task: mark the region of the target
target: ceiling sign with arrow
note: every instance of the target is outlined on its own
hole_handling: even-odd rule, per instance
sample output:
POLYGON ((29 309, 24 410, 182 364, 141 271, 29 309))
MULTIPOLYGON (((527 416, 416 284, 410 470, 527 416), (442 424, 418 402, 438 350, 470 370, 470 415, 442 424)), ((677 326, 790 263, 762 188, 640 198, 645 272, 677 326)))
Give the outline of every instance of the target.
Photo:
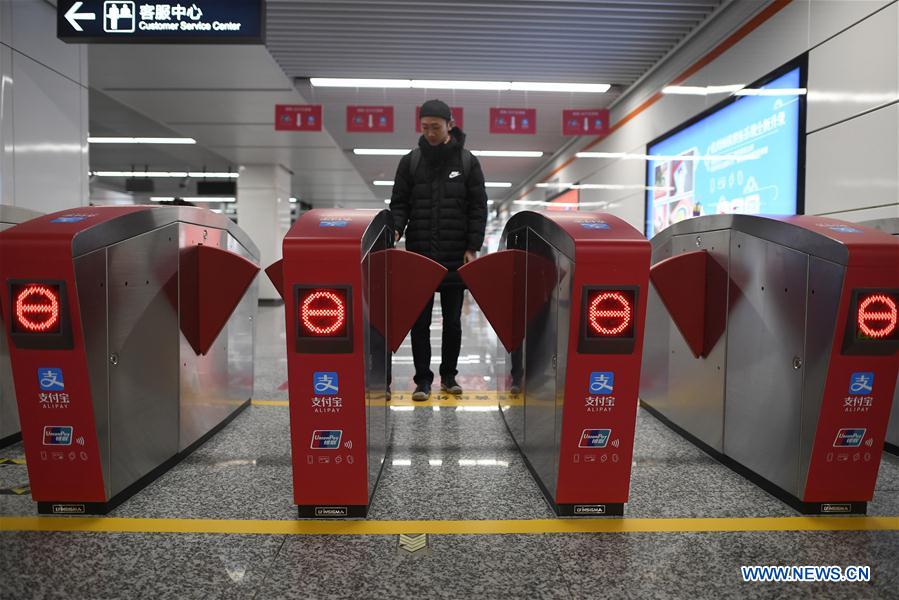
POLYGON ((181 43, 228 44, 241 43, 264 44, 265 20, 265 0, 200 0, 173 2, 144 2, 140 0, 59 0, 57 4, 57 35, 60 40, 70 43, 181 43))

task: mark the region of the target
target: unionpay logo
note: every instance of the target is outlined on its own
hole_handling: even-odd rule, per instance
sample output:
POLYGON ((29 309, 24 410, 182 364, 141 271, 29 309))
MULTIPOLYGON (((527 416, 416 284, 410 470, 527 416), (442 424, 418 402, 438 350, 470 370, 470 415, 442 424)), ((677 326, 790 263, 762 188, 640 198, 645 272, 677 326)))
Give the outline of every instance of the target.
POLYGON ((64 391, 64 382, 62 369, 58 368, 38 368, 38 378, 40 389, 44 391, 64 391))
POLYGON ((580 440, 579 447, 582 448, 604 448, 607 446, 611 433, 611 429, 584 429, 580 440))
POLYGON ((861 446, 864 437, 867 429, 861 428, 844 428, 839 430, 833 445, 835 447, 857 447, 861 446))
POLYGON ((71 445, 73 434, 73 426, 45 426, 43 432, 43 445, 71 445))
POLYGON ((342 430, 315 430, 312 437, 311 448, 314 449, 339 449, 342 436, 342 430))
POLYGON ((611 395, 614 390, 614 372, 593 372, 590 374, 589 385, 589 393, 599 395, 611 395))
POLYGON ((313 379, 313 392, 317 395, 337 395, 339 392, 339 380, 337 372, 314 372, 313 379))
POLYGON ((851 395, 868 395, 873 393, 874 376, 874 372, 853 372, 850 379, 849 389, 848 393, 851 395))

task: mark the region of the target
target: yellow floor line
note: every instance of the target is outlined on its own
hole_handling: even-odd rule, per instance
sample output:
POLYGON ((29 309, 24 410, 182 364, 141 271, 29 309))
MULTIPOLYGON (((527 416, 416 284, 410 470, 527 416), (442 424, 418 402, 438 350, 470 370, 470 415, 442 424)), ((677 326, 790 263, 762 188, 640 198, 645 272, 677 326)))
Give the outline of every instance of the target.
MULTIPOLYGON (((426 408, 439 407, 444 408, 467 407, 477 407, 481 406, 494 407, 498 405, 497 400, 463 400, 433 400, 417 402, 410 400, 398 400, 387 403, 387 406, 400 407, 411 407, 426 408)), ((252 400, 252 406, 270 406, 284 407, 289 406, 289 402, 285 400, 252 400)))
POLYGON ((289 402, 285 400, 260 400, 252 399, 252 406, 282 406, 284 407, 289 406, 289 402))
POLYGON ((0 531, 43 531, 129 533, 196 533, 294 535, 390 535, 416 533, 455 535, 464 534, 617 533, 756 532, 801 531, 899 531, 899 516, 881 517, 830 517, 720 518, 674 518, 670 519, 640 518, 513 520, 412 520, 388 521, 366 520, 338 521, 282 520, 155 519, 92 517, 48 517, 0 517, 0 531))

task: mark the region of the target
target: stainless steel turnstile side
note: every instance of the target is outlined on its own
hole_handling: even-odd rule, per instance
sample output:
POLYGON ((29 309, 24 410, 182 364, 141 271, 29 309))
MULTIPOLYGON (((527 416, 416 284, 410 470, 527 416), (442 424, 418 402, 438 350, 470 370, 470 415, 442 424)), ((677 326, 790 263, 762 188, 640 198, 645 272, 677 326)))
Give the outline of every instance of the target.
POLYGON ((711 449, 731 459, 796 497, 800 497, 806 482, 823 393, 845 267, 837 243, 779 222, 737 214, 693 219, 674 226, 653 239, 653 264, 686 252, 705 250, 727 273, 728 288, 720 301, 727 305, 725 331, 706 358, 695 358, 652 285, 650 290, 640 398, 645 405, 711 449))
MULTIPOLYGON (((19 440, 20 426, 14 388, 8 343, 5 335, 0 334, 0 447, 19 440)), ((42 213, 8 205, 0 205, 0 231, 41 215, 42 213)), ((0 328, 6 329, 2 314, 0 314, 0 328)))
MULTIPOLYGON (((723 452, 725 405, 725 367, 727 360, 727 345, 724 337, 715 345, 706 359, 701 361, 694 360, 690 350, 665 309, 654 286, 650 286, 649 290, 643 365, 641 380, 641 399, 704 443, 719 452, 723 452), (670 386, 670 381, 681 381, 679 386, 670 386)), ((661 243, 653 243, 652 265, 674 256, 698 250, 706 250, 726 271, 730 260, 730 230, 703 231, 700 236, 692 233, 672 236, 661 243)), ((727 303, 726 296, 719 300, 727 303)))
MULTIPOLYGON (((898 384, 894 393, 891 417, 888 427, 885 441, 886 441, 885 449, 894 454, 899 455, 899 386, 898 384)), ((895 236, 899 236, 899 217, 887 218, 861 222, 860 224, 875 228, 895 236)))
MULTIPOLYGON (((254 375, 255 322, 258 307, 258 285, 252 284, 230 317, 224 329, 208 352, 201 357, 196 354, 184 336, 180 335, 180 438, 178 450, 183 451, 244 403, 252 396, 254 375)), ((179 226, 179 248, 183 249, 201 243, 227 250, 249 260, 258 262, 259 256, 243 245, 227 231, 182 222, 179 226)))
POLYGON ((209 350, 203 355, 197 355, 181 331, 179 308, 180 255, 183 250, 199 243, 233 252, 258 263, 258 251, 247 238, 240 240, 227 227, 225 220, 193 224, 187 216, 175 214, 166 219, 149 220, 125 231, 99 236, 74 258, 75 274, 106 495, 110 499, 199 440, 245 404, 252 395, 255 324, 258 302, 257 285, 252 283, 209 350))
POLYGON ((523 344, 510 354, 500 341, 497 345, 497 354, 501 359, 506 374, 501 405, 501 413, 509 430, 541 486, 551 498, 555 498, 558 490, 563 411, 573 290, 574 254, 573 241, 559 230, 540 220, 529 221, 522 218, 518 227, 510 221, 499 245, 509 250, 520 250, 526 253, 525 260, 516 266, 523 270, 515 275, 516 287, 513 299, 518 305, 509 308, 520 320, 525 333, 523 344), (547 290, 547 297, 537 297, 525 292, 528 285, 547 290), (529 281, 532 276, 553 281, 529 281))

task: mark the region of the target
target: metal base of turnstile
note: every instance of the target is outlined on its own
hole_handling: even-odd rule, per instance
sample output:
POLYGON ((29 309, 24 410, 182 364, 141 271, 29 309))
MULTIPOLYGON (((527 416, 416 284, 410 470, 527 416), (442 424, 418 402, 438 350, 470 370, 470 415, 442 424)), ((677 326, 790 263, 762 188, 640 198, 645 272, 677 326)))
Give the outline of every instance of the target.
POLYGON ((46 501, 38 502, 38 514, 55 514, 59 515, 70 514, 106 515, 125 501, 151 483, 164 473, 176 465, 198 448, 227 425, 252 403, 248 399, 221 422, 189 446, 160 465, 105 502, 60 502, 46 501))
POLYGON ((547 503, 558 517, 586 517, 609 516, 623 516, 625 503, 581 504, 562 504, 556 503, 548 488, 544 485, 537 471, 533 466, 520 446, 501 409, 500 412, 504 423, 524 462, 541 491, 547 503))
POLYGON ((297 505, 298 517, 302 519, 341 519, 354 518, 358 519, 367 517, 369 505, 297 505))
POLYGON ((22 441, 22 435, 20 431, 0 439, 0 449, 7 447, 16 443, 22 441))
POLYGON ((790 506, 802 514, 809 515, 828 515, 839 514, 864 515, 867 511, 867 502, 850 501, 806 502, 798 498, 729 457, 719 452, 713 448, 671 421, 655 409, 641 401, 640 406, 671 429, 725 466, 739 474, 767 492, 790 506))

